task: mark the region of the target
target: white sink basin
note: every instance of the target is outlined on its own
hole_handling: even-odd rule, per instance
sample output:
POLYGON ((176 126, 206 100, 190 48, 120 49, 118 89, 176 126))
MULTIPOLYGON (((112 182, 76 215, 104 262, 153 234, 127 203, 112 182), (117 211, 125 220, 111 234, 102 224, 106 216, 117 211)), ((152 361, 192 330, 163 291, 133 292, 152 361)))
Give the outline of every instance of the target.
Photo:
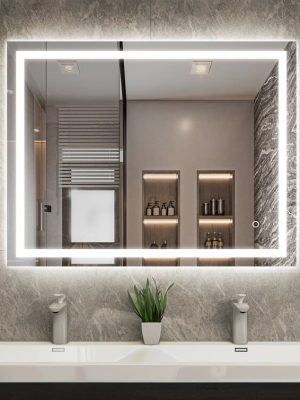
POLYGON ((1 342, 0 347, 0 382, 300 382, 300 342, 294 342, 250 343, 246 346, 238 346, 224 342, 166 342, 156 346, 146 346, 138 342, 122 343, 91 343, 73 343, 63 346, 57 346, 50 343, 27 342, 23 343, 13 342, 9 343, 1 342))
POLYGON ((151 347, 145 346, 134 350, 124 357, 119 360, 120 363, 130 364, 134 363, 135 364, 150 364, 150 365, 179 363, 179 360, 177 359, 162 348, 156 347, 151 347))

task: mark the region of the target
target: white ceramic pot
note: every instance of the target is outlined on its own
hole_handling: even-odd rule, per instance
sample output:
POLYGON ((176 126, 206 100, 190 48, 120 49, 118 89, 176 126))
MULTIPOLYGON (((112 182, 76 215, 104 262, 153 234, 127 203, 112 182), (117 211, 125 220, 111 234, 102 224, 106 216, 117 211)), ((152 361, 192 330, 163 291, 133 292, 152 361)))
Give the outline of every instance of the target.
POLYGON ((161 332, 161 323, 159 322, 142 322, 142 332, 144 344, 149 345, 155 345, 159 344, 160 340, 161 332))

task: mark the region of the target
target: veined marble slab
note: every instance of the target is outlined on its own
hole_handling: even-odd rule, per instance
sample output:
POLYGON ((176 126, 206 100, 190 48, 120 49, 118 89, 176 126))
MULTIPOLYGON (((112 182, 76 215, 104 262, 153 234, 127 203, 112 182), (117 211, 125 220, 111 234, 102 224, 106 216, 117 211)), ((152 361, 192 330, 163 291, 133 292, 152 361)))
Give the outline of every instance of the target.
MULTIPOLYGON (((254 170, 255 200, 255 220, 259 221, 260 226, 254 230, 254 237, 255 247, 263 249, 278 247, 278 127, 278 69, 276 65, 266 80, 255 100, 254 114, 255 150, 254 170)), ((288 56, 288 118, 287 122, 288 128, 288 158, 288 184, 287 193, 288 225, 287 229, 288 255, 286 259, 279 258, 275 259, 255 259, 255 266, 296 266, 296 233, 297 227, 296 192, 297 188, 296 181, 296 147, 297 143, 296 132, 296 118, 297 114, 296 103, 296 42, 290 42, 286 48, 288 56)))

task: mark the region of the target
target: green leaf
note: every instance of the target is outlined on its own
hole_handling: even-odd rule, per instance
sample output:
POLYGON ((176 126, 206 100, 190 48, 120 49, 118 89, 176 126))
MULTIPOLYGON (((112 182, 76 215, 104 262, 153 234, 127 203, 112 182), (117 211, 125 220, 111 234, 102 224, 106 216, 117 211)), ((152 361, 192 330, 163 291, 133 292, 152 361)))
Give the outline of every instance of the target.
POLYGON ((128 294, 129 300, 135 313, 139 316, 138 317, 142 318, 142 316, 140 312, 136 306, 136 305, 129 292, 128 290, 128 294))
POLYGON ((174 283, 170 284, 164 293, 162 291, 160 287, 153 278, 154 286, 151 280, 147 277, 144 287, 137 287, 135 284, 133 288, 135 299, 128 290, 128 295, 129 301, 133 310, 143 322, 160 322, 164 315, 167 305, 168 293, 174 285, 174 283))

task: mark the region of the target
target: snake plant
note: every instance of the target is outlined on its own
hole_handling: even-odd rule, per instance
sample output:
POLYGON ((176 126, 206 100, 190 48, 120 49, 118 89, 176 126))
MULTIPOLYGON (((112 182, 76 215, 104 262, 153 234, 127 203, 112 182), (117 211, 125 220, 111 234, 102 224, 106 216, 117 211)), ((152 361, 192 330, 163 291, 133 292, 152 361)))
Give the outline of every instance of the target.
POLYGON ((131 305, 134 311, 139 318, 144 322, 161 322, 165 312, 167 304, 168 294, 169 290, 175 285, 173 283, 169 285, 164 293, 153 278, 153 284, 148 277, 144 286, 145 287, 139 287, 135 285, 133 286, 134 296, 132 295, 128 289, 128 297, 131 305))

